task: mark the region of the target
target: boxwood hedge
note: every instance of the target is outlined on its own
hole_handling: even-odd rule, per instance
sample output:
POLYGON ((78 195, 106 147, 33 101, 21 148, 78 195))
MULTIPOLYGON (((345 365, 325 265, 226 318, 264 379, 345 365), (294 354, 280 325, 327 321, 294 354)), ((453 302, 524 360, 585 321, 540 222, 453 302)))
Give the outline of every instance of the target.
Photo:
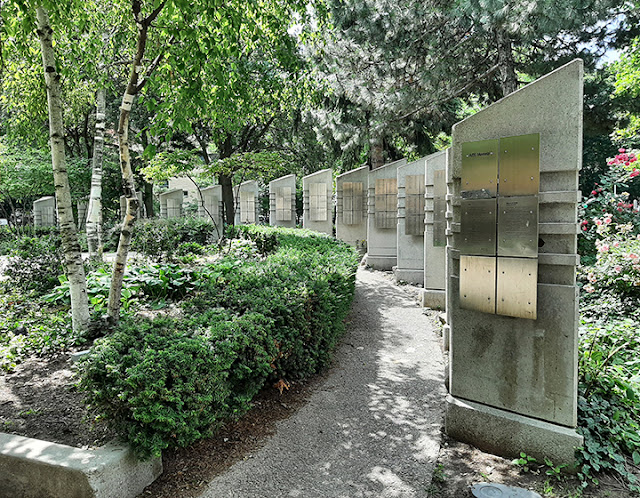
POLYGON ((237 260, 228 255, 208 267, 206 284, 199 286, 198 294, 182 302, 183 318, 125 319, 113 334, 97 341, 82 368, 81 385, 87 392, 90 403, 115 426, 141 457, 156 455, 168 447, 185 446, 209 434, 225 421, 243 414, 250 406, 251 400, 266 383, 281 379, 294 380, 308 377, 326 365, 344 327, 343 322, 350 308, 355 288, 355 274, 358 258, 355 250, 327 236, 303 230, 252 226, 235 228, 233 236, 257 241, 264 256, 250 260, 237 260))

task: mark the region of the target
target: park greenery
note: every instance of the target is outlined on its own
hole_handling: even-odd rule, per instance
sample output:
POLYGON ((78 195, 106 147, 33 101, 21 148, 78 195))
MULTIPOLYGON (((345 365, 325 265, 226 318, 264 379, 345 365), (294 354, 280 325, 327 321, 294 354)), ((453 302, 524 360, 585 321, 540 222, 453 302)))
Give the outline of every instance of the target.
POLYGON ((584 147, 579 241, 581 298, 579 424, 586 443, 579 453, 583 482, 595 482, 600 472, 614 472, 637 491, 632 469, 640 464, 640 344, 638 340, 640 284, 640 218, 634 200, 640 200, 640 5, 637 0, 469 0, 441 1, 329 0, 267 2, 183 0, 50 1, 0 0, 0 215, 9 225, 0 229, 0 254, 7 257, 0 297, 0 370, 11 371, 24 358, 94 344, 81 380, 91 402, 145 457, 171 446, 185 446, 247 410, 252 397, 264 384, 308 377, 326 363, 353 294, 354 252, 329 238, 304 232, 233 226, 235 204, 232 185, 254 178, 263 185, 284 174, 304 175, 329 167, 340 173, 366 163, 373 167, 404 157, 413 159, 449 146, 451 125, 578 56, 585 61, 584 147), (138 189, 149 216, 157 210, 153 197, 173 175, 189 176, 199 187, 222 184, 226 232, 205 220, 137 220, 138 189), (57 229, 31 227, 31 203, 44 195, 55 195, 67 216, 57 229), (80 199, 91 199, 86 234, 77 234, 71 213, 80 199), (102 263, 102 252, 118 252, 116 265, 102 263), (127 196, 126 216, 121 217, 120 198, 127 196), (620 56, 613 62, 604 57, 613 49, 620 56), (92 255, 83 265, 80 249, 92 255))

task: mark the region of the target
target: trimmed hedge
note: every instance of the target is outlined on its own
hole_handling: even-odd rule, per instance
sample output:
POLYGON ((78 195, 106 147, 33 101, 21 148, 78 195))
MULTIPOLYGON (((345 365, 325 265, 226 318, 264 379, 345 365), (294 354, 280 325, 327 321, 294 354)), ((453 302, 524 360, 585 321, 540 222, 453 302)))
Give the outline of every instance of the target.
POLYGON ((251 226, 236 229, 235 234, 256 242, 265 255, 262 259, 244 261, 229 255, 209 267, 207 281, 196 296, 182 303, 184 319, 125 320, 113 335, 97 341, 83 368, 81 385, 87 392, 91 404, 110 421, 142 457, 157 455, 165 448, 178 446, 182 447, 208 435, 226 420, 240 416, 250 407, 251 400, 266 383, 281 379, 293 380, 308 377, 326 365, 344 328, 343 322, 350 308, 355 288, 355 271, 359 257, 354 249, 327 236, 303 230, 251 226))

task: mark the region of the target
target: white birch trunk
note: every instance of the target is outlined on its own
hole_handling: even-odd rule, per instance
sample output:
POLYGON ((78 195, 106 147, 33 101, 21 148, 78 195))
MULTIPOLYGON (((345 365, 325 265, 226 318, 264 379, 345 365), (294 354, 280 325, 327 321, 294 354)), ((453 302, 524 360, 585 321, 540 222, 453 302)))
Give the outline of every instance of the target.
MULTIPOLYGON (((158 15, 164 6, 165 2, 160 3, 153 12, 146 18, 140 21, 137 17, 140 11, 141 4, 140 0, 133 0, 132 4, 138 30, 138 36, 135 56, 132 65, 128 83, 120 109, 120 116, 118 130, 120 161, 124 193, 126 200, 127 206, 121 229, 120 237, 112 274, 112 278, 109 296, 108 311, 109 319, 113 322, 119 321, 119 314, 123 280, 132 233, 133 227, 136 220, 139 203, 135 187, 133 172, 131 166, 128 136, 129 136, 129 120, 134 98, 145 81, 139 82, 140 74, 143 70, 143 61, 147 39, 148 28, 158 15)), ((159 57, 154 63, 159 62, 159 57)))
POLYGON ((105 122, 105 90, 102 86, 97 92, 96 107, 96 118, 91 185, 90 198, 87 212, 86 225, 87 238, 90 258, 102 260, 102 208, 101 204, 102 188, 103 154, 105 122))
POLYGON ((50 139, 58 220, 61 234, 65 271, 70 284, 72 319, 73 330, 77 332, 87 329, 89 321, 89 311, 85 272, 73 214, 70 189, 65 159, 64 136, 60 82, 60 77, 56 69, 55 55, 52 45, 52 29, 50 25, 48 13, 43 7, 37 7, 37 31, 40 41, 48 100, 50 139))

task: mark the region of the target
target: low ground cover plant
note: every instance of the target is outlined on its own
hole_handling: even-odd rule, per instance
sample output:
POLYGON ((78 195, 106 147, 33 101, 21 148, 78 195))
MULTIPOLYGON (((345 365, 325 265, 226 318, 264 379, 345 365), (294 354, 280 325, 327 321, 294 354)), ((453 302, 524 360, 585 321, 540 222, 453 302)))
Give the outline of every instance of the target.
POLYGON ((95 408, 116 427, 142 457, 159 454, 163 448, 187 445, 208 434, 224 421, 242 415, 250 406, 251 399, 267 382, 296 380, 313 374, 326 364, 339 337, 354 294, 357 256, 353 249, 327 236, 307 231, 265 227, 240 227, 233 233, 252 243, 256 253, 248 257, 241 251, 222 251, 219 259, 202 267, 187 278, 193 287, 180 298, 181 318, 158 317, 142 319, 127 315, 114 333, 97 341, 84 365, 81 384, 95 408))

